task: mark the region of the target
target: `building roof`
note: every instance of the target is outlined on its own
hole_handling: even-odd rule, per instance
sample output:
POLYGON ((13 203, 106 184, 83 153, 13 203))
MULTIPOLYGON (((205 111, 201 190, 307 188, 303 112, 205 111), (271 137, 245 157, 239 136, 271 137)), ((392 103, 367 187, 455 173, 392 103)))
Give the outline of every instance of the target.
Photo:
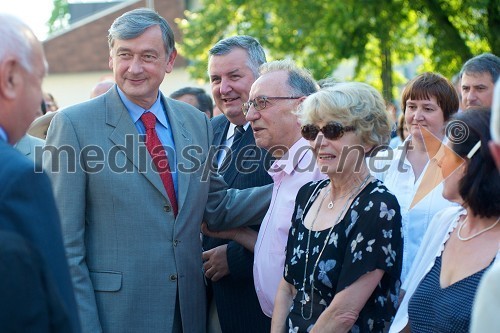
MULTIPOLYGON (((50 73, 73 73, 99 71, 108 70, 109 52, 107 40, 108 30, 114 20, 125 12, 138 8, 145 7, 148 1, 142 0, 132 0, 128 1, 119 2, 115 5, 94 14, 74 23, 68 28, 62 31, 52 35, 43 42, 43 45, 48 63, 50 73)), ((154 9, 169 22, 174 32, 175 40, 178 41, 181 39, 181 34, 174 19, 184 17, 185 3, 183 0, 154 0, 154 9)), ((184 67, 187 61, 178 55, 175 63, 175 67, 184 67)))

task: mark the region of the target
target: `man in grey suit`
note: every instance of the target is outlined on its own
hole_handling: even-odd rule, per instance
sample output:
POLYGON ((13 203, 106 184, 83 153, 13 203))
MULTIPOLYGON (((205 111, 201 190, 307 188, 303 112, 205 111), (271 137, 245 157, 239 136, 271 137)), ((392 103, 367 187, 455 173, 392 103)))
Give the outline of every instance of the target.
POLYGON ((209 221, 210 226, 216 228, 226 223, 230 226, 256 222, 262 219, 270 199, 270 188, 247 189, 244 194, 228 188, 222 177, 206 168, 211 166, 210 145, 213 139, 212 128, 207 117, 191 106, 165 97, 158 89, 166 74, 172 71, 176 53, 173 33, 166 20, 150 9, 136 9, 122 15, 114 21, 109 31, 110 67, 113 71, 116 85, 103 95, 59 111, 51 123, 47 137, 44 167, 50 174, 62 222, 63 234, 84 332, 205 332, 206 312, 199 231, 201 220, 209 221), (248 210, 242 202, 251 197, 252 208, 248 210))

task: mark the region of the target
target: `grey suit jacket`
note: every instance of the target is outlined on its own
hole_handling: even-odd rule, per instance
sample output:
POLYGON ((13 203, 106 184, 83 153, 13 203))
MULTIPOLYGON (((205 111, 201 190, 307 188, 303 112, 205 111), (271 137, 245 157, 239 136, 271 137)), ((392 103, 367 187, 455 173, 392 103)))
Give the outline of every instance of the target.
POLYGON ((161 96, 174 138, 178 177, 178 217, 174 218, 168 197, 158 174, 153 167, 152 160, 115 88, 101 96, 57 112, 49 128, 45 149, 52 151, 51 156, 44 155, 44 167, 50 175, 62 220, 63 234, 84 332, 172 332, 176 296, 179 300, 184 332, 205 332, 205 293, 201 266, 200 221, 207 220, 212 228, 231 227, 254 223, 263 218, 271 197, 271 188, 249 189, 241 192, 230 190, 219 175, 210 171, 209 155, 212 138, 212 128, 206 116, 188 105, 161 96), (247 209, 245 202, 251 202, 252 209, 247 209))

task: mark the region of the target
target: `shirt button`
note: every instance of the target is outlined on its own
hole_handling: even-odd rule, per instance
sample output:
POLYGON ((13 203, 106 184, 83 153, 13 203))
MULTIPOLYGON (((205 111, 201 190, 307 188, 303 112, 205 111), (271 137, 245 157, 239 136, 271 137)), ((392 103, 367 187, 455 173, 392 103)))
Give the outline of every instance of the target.
POLYGON ((167 204, 167 205, 164 206, 164 210, 165 212, 169 212, 173 209, 172 208, 171 206, 167 204))
POLYGON ((177 279, 177 275, 175 274, 171 274, 169 278, 171 282, 172 281, 176 281, 177 279))

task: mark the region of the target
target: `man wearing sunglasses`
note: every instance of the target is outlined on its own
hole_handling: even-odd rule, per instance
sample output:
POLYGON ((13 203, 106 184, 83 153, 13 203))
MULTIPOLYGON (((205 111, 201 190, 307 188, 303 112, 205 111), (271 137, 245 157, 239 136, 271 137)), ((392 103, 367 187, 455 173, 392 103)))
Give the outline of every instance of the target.
POLYGON ((254 252, 254 264, 253 269, 255 288, 262 310, 270 318, 274 307, 274 298, 283 273, 286 244, 295 202, 296 195, 301 186, 308 182, 325 178, 318 170, 307 140, 301 138, 301 129, 295 112, 305 98, 319 89, 309 72, 297 67, 292 61, 282 60, 263 64, 260 68, 260 76, 254 83, 250 91, 248 102, 243 104, 243 113, 251 125, 257 146, 269 151, 275 159, 268 172, 274 183, 271 204, 263 220, 258 234, 248 229, 241 229, 237 231, 219 232, 219 236, 232 237, 254 252))

